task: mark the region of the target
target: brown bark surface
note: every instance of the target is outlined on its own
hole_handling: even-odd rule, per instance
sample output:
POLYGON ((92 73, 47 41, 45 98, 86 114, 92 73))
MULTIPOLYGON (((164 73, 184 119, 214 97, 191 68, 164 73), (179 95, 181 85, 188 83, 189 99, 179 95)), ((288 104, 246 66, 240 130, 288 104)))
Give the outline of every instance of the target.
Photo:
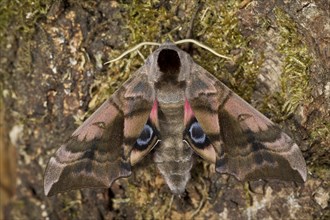
MULTIPOLYGON (((170 3, 166 1, 121 2, 109 1, 59 1, 51 3, 34 3, 26 2, 19 5, 6 1, 2 4, 0 58, 1 99, 0 106, 0 170, 1 174, 0 187, 0 218, 9 219, 192 219, 225 219, 330 219, 330 10, 329 1, 285 1, 281 0, 263 1, 208 1, 201 3, 175 1, 170 3), (150 156, 134 167, 132 176, 115 182, 110 189, 86 189, 73 191, 48 198, 43 193, 43 173, 51 155, 90 113, 144 62, 136 51, 119 61, 105 66, 104 62, 116 57, 129 48, 143 41, 162 42, 167 39, 180 40, 187 37, 187 33, 192 33, 190 37, 204 43, 221 53, 235 58, 235 64, 230 64, 206 51, 193 47, 185 47, 195 61, 213 73, 227 85, 278 124, 295 140, 302 150, 308 169, 308 181, 301 185, 276 181, 258 181, 241 183, 233 177, 216 174, 210 165, 202 161, 196 161, 185 197, 172 196, 160 174, 153 164, 150 156)), ((155 48, 142 48, 141 53, 146 57, 155 48)))

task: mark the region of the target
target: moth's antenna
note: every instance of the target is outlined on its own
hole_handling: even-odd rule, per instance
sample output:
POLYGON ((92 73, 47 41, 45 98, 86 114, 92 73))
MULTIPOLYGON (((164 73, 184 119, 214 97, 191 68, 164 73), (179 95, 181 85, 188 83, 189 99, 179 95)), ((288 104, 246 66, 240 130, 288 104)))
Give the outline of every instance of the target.
MULTIPOLYGON (((191 39, 183 39, 185 40, 176 41, 175 44, 192 43, 196 44, 196 45, 205 49, 219 57, 232 61, 232 58, 220 54, 215 51, 209 47, 195 40, 191 39)), ((105 62, 104 65, 120 60, 121 58, 145 45, 158 46, 162 45, 160 43, 150 42, 143 42, 126 51, 118 57, 109 61, 105 62)))
POLYGON ((189 43, 193 43, 200 47, 201 47, 209 51, 219 57, 232 61, 232 58, 228 57, 224 55, 222 55, 218 53, 209 47, 195 40, 191 39, 182 39, 184 40, 180 40, 173 43, 176 44, 189 43))
POLYGON ((104 65, 108 64, 112 62, 114 62, 121 59, 121 58, 134 51, 138 49, 143 46, 148 45, 154 46, 158 46, 162 45, 160 43, 150 42, 143 42, 130 49, 126 51, 118 57, 109 61, 105 62, 104 65))

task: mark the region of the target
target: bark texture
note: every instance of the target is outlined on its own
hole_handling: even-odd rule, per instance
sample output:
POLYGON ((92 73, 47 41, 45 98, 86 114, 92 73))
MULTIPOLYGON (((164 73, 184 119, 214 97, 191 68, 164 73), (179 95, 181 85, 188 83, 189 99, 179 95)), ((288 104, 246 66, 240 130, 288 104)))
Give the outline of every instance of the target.
MULTIPOLYGON (((223 219, 330 219, 330 213, 330 47, 330 8, 328 0, 292 1, 277 0, 265 1, 208 1, 199 3, 176 1, 89 1, 60 0, 49 3, 44 1, 26 2, 6 1, 2 4, 0 58, 1 99, 0 106, 0 169, 1 173, 0 188, 0 218, 13 219, 186 219, 192 218, 223 219), (235 65, 194 46, 186 46, 186 51, 193 55, 195 61, 213 73, 227 85, 288 132, 300 147, 306 160, 309 173, 307 183, 300 185, 275 181, 259 181, 240 183, 233 177, 216 174, 210 165, 202 161, 196 163, 184 197, 173 197, 154 165, 148 157, 134 167, 134 174, 129 178, 116 181, 110 189, 88 189, 73 191, 48 198, 43 194, 43 173, 50 156, 90 113, 144 62, 136 52, 110 65, 103 65, 107 61, 114 58, 129 48, 143 41, 162 42, 167 39, 179 40, 187 37, 193 38, 206 44, 220 53, 235 58, 235 65)), ((153 48, 142 48, 139 53, 146 57, 153 48)))

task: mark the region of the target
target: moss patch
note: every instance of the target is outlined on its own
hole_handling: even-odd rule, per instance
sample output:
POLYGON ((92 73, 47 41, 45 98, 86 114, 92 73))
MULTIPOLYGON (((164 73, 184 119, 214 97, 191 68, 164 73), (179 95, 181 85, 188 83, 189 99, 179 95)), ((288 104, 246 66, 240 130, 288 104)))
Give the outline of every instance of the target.
POLYGON ((284 55, 284 60, 283 71, 281 77, 281 87, 282 91, 280 93, 281 102, 283 103, 282 108, 282 115, 283 119, 287 118, 291 114, 297 109, 298 105, 311 102, 311 88, 309 85, 309 76, 308 71, 312 61, 310 54, 305 44, 303 44, 299 35, 295 22, 286 14, 281 10, 282 9, 277 8, 275 10, 276 20, 280 33, 282 40, 278 48, 279 52, 284 55))
POLYGON ((196 19, 196 24, 195 29, 197 39, 211 47, 219 53, 222 54, 233 57, 235 63, 230 63, 223 59, 216 57, 212 53, 205 52, 199 57, 193 57, 198 63, 220 79, 237 93, 245 99, 250 100, 256 81, 260 60, 256 60, 252 48, 248 47, 248 45, 251 39, 244 37, 239 29, 239 21, 237 17, 237 13, 241 7, 238 1, 227 1, 220 4, 216 1, 210 1, 205 6, 203 10, 196 19))
POLYGON ((48 9, 50 5, 51 0, 44 1, 40 0, 13 1, 7 0, 3 0, 0 5, 0 42, 4 42, 2 41, 5 40, 5 34, 15 33, 20 35, 16 36, 27 36, 25 35, 33 33, 36 22, 40 17, 46 15, 48 9), (11 18, 15 17, 15 19, 11 18))

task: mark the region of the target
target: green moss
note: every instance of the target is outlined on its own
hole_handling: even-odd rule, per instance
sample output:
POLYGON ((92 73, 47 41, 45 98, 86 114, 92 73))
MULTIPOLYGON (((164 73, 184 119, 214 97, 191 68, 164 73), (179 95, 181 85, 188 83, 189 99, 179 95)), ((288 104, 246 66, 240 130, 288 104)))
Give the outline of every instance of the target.
POLYGON ((5 34, 15 33, 19 36, 23 37, 29 34, 33 33, 36 22, 40 17, 46 15, 48 9, 50 4, 51 0, 44 1, 40 0, 33 0, 17 1, 3 0, 0 5, 0 41, 5 40, 5 34))
POLYGON ((316 139, 322 137, 330 137, 330 122, 325 120, 321 118, 317 118, 319 119, 314 122, 313 131, 311 133, 311 138, 315 140, 316 139))
MULTIPOLYGON (((289 116, 296 110, 299 105, 309 105, 312 101, 310 80, 309 69, 312 62, 311 56, 306 46, 301 39, 294 21, 285 13, 281 9, 277 8, 275 9, 276 21, 280 31, 281 41, 278 47, 279 52, 283 54, 284 60, 283 71, 281 77, 281 91, 278 96, 279 97, 279 101, 282 105, 281 117, 283 121, 285 119, 289 116)), ((320 117, 313 119, 308 126, 309 137, 308 141, 311 146, 310 152, 314 152, 310 159, 310 169, 317 174, 325 178, 330 174, 325 168, 326 164, 330 164, 330 162, 327 156, 329 148, 327 146, 329 142, 327 141, 330 135, 330 124, 325 115, 320 117), (316 142, 317 144, 317 150, 313 147, 316 142)))
POLYGON ((324 117, 321 117, 314 120, 312 125, 310 125, 310 137, 309 142, 311 146, 310 152, 311 150, 312 154, 312 155, 310 159, 311 164, 314 165, 313 168, 314 172, 321 177, 325 179, 330 178, 330 172, 328 168, 330 164, 329 151, 330 123, 328 119, 324 117))
POLYGON ((295 111, 298 105, 311 101, 311 88, 309 85, 309 79, 308 70, 312 60, 306 46, 302 42, 299 35, 297 28, 294 21, 286 14, 281 10, 281 9, 277 8, 275 9, 276 21, 279 28, 281 38, 281 42, 278 47, 279 52, 284 56, 284 60, 283 71, 281 77, 281 90, 280 96, 283 104, 282 107, 282 114, 284 119, 288 116, 295 111))
POLYGON ((237 93, 244 98, 248 100, 250 99, 256 82, 259 65, 262 60, 256 60, 252 49, 248 47, 250 40, 242 35, 238 27, 239 22, 237 17, 237 13, 239 9, 239 1, 230 0, 220 4, 216 1, 209 1, 202 12, 196 19, 196 32, 197 38, 200 38, 202 42, 208 45, 221 54, 233 57, 235 63, 229 63, 225 60, 214 56, 213 54, 206 52, 200 58, 196 56, 195 60, 201 65, 224 82, 237 93))
POLYGON ((162 40, 158 38, 161 37, 160 33, 170 26, 170 17, 172 16, 166 9, 162 7, 155 9, 151 1, 144 2, 133 0, 132 3, 126 4, 123 5, 127 13, 127 27, 130 31, 130 36, 128 40, 129 44, 135 45, 144 41, 162 40), (148 28, 142 28, 146 26, 148 28))
POLYGON ((72 198, 70 197, 65 196, 62 201, 63 203, 63 209, 62 209, 59 211, 65 213, 72 218, 76 218, 79 217, 79 212, 78 207, 81 206, 82 203, 80 199, 76 200, 72 200, 72 198))

